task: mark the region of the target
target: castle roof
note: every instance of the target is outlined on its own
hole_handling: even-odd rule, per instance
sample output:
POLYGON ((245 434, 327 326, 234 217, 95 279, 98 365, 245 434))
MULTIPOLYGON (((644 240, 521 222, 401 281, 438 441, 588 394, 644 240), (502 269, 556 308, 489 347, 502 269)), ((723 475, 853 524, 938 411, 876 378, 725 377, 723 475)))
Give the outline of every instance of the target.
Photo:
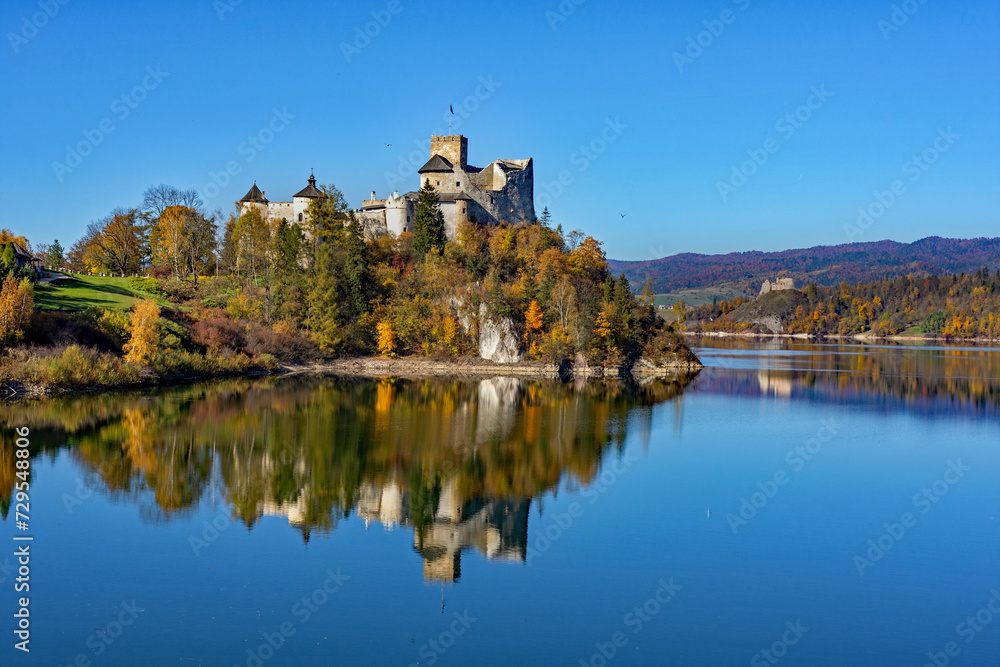
POLYGON ((445 158, 438 154, 434 154, 431 158, 425 165, 418 170, 418 173, 449 172, 453 172, 453 165, 445 158))
POLYGON ((293 197, 315 198, 324 197, 323 192, 316 188, 316 179, 312 173, 309 178, 307 187, 296 193, 293 197))
POLYGON ((246 203, 250 202, 257 203, 268 203, 268 201, 256 185, 256 182, 244 197, 240 201, 240 203, 246 203))
POLYGON ((438 198, 439 202, 446 203, 452 203, 456 201, 471 201, 472 199, 469 195, 464 192, 460 192, 458 193, 439 193, 438 198))

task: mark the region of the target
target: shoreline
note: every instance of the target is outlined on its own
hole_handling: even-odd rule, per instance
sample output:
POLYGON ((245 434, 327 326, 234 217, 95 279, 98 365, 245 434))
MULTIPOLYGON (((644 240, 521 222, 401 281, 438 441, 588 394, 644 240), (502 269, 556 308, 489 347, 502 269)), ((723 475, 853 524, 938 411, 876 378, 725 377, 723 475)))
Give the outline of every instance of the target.
POLYGON ((647 367, 628 369, 618 367, 588 366, 577 368, 567 362, 560 364, 526 361, 504 364, 476 358, 434 359, 419 357, 407 357, 392 359, 381 357, 355 357, 300 364, 283 364, 273 371, 254 370, 243 373, 224 373, 170 378, 136 384, 118 385, 45 386, 5 380, 0 385, 7 392, 0 400, 14 400, 21 398, 71 394, 142 390, 187 385, 216 380, 240 378, 288 377, 298 375, 331 375, 362 378, 396 377, 418 379, 438 377, 455 378, 517 377, 531 379, 566 379, 575 377, 615 379, 632 377, 636 379, 673 378, 695 374, 702 368, 701 364, 680 363, 654 368, 647 367))
POLYGON ((827 340, 869 342, 889 341, 894 342, 929 342, 959 346, 971 344, 984 344, 1000 346, 1000 339, 986 338, 964 338, 960 339, 931 336, 879 336, 868 334, 856 334, 846 335, 834 334, 822 336, 813 334, 799 333, 794 334, 778 333, 730 332, 707 332, 685 331, 683 335, 691 337, 740 338, 774 338, 809 341, 822 341, 827 340))

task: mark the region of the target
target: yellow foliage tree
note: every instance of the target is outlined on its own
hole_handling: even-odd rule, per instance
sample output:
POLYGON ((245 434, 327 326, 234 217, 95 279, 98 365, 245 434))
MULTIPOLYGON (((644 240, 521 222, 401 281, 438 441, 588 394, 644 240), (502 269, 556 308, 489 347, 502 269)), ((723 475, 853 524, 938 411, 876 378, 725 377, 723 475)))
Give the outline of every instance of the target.
POLYGON ((0 292, 0 343, 19 340, 23 337, 24 329, 29 322, 33 311, 33 288, 31 282, 26 279, 19 281, 12 276, 8 276, 3 282, 0 292))
POLYGON ((528 332, 540 331, 543 326, 543 311, 536 300, 532 300, 525 314, 526 328, 528 332))
POLYGON ((377 324, 376 329, 378 337, 378 347, 380 354, 393 359, 396 355, 396 336, 390 321, 384 320, 377 324))
POLYGON ((147 363, 157 351, 158 335, 156 324, 161 310, 153 300, 140 300, 134 304, 133 309, 132 320, 128 328, 130 333, 130 340, 124 346, 125 358, 126 362, 141 364, 147 363))

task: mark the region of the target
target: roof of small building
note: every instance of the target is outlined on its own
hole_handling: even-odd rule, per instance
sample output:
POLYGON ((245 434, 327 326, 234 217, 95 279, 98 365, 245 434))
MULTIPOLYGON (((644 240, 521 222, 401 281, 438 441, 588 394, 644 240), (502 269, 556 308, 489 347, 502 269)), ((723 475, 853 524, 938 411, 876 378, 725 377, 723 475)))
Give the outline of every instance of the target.
POLYGON ((240 203, 245 203, 249 202, 258 203, 268 203, 268 201, 255 183, 244 197, 240 201, 240 203))
POLYGON ((452 203, 456 201, 471 201, 472 199, 469 195, 464 192, 460 192, 458 193, 442 193, 438 194, 438 201, 444 203, 452 203))
POLYGON ((292 197, 316 198, 323 197, 324 193, 315 186, 316 180, 313 174, 311 174, 308 180, 308 185, 292 197))
POLYGON ((453 165, 445 158, 438 154, 434 154, 426 164, 418 170, 418 173, 443 172, 449 172, 453 171, 453 165))

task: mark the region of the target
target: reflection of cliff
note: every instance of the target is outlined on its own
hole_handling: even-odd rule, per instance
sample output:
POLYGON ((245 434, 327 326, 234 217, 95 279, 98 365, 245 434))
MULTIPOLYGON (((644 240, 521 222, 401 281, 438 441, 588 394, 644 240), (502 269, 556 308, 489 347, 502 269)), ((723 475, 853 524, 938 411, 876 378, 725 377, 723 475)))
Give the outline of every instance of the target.
POLYGON ((153 399, 135 395, 59 398, 0 406, 0 422, 32 425, 33 443, 44 451, 67 447, 89 485, 112 500, 139 504, 143 515, 155 521, 191 512, 217 491, 230 503, 233 516, 252 529, 263 516, 282 516, 308 540, 313 533, 328 534, 351 513, 388 527, 410 526, 428 578, 453 581, 459 577, 461 552, 470 548, 492 559, 523 559, 527 536, 527 517, 531 499, 551 489, 568 477, 583 485, 595 478, 607 449, 622 447, 629 429, 641 433, 649 428, 652 406, 677 396, 689 380, 654 380, 640 385, 622 382, 585 382, 578 385, 504 378, 481 381, 433 380, 285 378, 280 380, 221 382, 164 391, 153 399))

